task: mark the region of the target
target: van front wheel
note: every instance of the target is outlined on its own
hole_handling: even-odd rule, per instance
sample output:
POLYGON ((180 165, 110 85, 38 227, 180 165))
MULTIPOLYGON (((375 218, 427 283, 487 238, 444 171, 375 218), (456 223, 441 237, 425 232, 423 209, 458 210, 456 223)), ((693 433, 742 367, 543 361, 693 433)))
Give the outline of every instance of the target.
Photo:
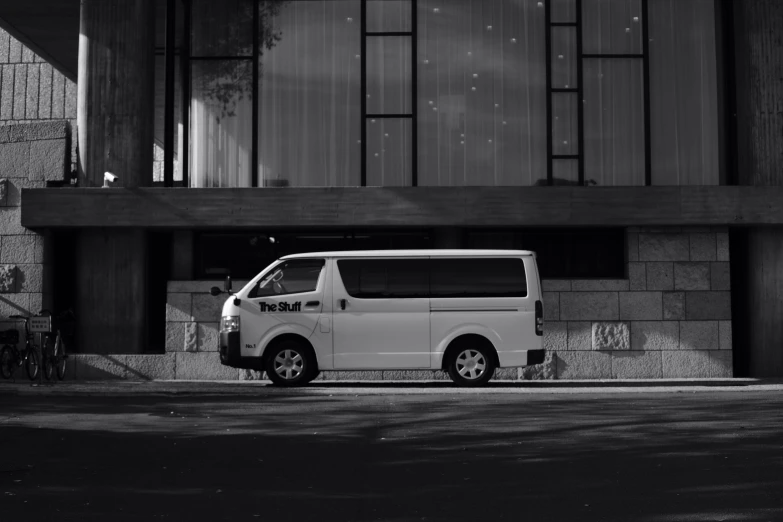
POLYGON ((266 361, 266 371, 269 378, 275 385, 288 387, 304 385, 311 380, 307 377, 312 373, 315 364, 309 351, 303 348, 301 344, 287 339, 273 347, 266 361))
POLYGON ((487 383, 495 372, 495 365, 494 360, 488 350, 482 346, 466 348, 460 348, 448 364, 448 372, 453 382, 460 386, 470 387, 481 386, 487 383))

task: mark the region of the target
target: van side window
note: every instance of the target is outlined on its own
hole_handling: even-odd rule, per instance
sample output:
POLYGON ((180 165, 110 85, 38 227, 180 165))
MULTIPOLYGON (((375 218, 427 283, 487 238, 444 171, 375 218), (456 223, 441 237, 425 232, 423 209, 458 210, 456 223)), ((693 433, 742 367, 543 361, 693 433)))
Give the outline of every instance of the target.
POLYGON ((524 263, 522 259, 483 258, 461 259, 441 259, 435 258, 430 260, 431 278, 430 294, 432 298, 491 297, 527 297, 527 288, 524 263))
POLYGON ((367 299, 400 298, 428 298, 429 277, 426 259, 347 259, 336 261, 344 285, 348 294, 353 297, 367 299))
POLYGON ((258 282, 248 295, 249 298, 274 296, 309 292, 314 292, 317 288, 319 278, 325 264, 324 259, 293 259, 279 264, 258 282))

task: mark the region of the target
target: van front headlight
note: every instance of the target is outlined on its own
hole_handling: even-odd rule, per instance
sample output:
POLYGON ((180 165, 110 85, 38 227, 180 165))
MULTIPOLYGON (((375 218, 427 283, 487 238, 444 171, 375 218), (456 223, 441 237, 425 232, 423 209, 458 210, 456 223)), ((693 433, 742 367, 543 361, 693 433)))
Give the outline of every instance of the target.
POLYGON ((220 328, 221 332, 236 332, 240 330, 240 316, 223 316, 221 319, 221 323, 220 328))

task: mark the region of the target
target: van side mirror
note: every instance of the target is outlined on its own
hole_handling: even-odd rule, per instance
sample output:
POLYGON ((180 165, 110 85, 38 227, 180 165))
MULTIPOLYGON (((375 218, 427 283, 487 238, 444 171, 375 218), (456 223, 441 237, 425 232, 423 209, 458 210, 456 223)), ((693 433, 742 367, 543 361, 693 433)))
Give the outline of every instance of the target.
POLYGON ((223 293, 217 286, 213 286, 210 290, 210 294, 213 296, 217 296, 223 293))
POLYGON ((230 276, 226 276, 224 283, 224 291, 227 293, 231 294, 232 292, 232 285, 231 278, 230 276))

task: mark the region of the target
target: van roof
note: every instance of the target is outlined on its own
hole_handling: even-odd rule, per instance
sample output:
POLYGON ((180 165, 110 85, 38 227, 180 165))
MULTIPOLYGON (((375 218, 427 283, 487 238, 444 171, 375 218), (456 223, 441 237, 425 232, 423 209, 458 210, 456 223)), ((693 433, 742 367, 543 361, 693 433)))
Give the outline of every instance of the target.
POLYGON ((467 257, 502 256, 511 257, 534 256, 534 252, 522 250, 489 250, 467 249, 419 249, 417 250, 380 250, 346 251, 317 252, 294 254, 282 257, 281 259, 290 259, 320 257, 325 257, 329 258, 338 257, 415 257, 419 256, 440 257, 449 257, 458 256, 467 257))

